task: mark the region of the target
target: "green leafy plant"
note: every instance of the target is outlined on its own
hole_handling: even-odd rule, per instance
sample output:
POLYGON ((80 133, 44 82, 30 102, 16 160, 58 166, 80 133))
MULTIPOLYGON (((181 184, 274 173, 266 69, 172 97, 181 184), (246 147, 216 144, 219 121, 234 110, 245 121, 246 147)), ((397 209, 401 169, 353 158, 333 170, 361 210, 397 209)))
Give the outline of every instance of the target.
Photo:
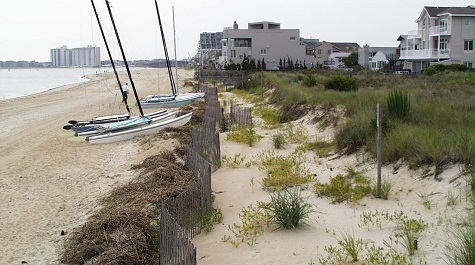
POLYGON ((310 213, 314 212, 312 205, 307 202, 301 195, 300 191, 297 189, 286 189, 270 194, 270 202, 266 203, 262 203, 258 206, 268 211, 269 220, 274 223, 279 227, 286 229, 291 229, 307 223, 310 213))
POLYGON ((262 236, 269 227, 270 223, 270 219, 268 214, 266 210, 261 207, 256 207, 251 205, 242 210, 238 217, 241 219, 242 224, 234 224, 228 226, 228 230, 232 232, 235 238, 229 237, 226 238, 231 244, 237 247, 244 242, 251 246, 252 246, 256 243, 257 237, 262 236))
POLYGON ((221 165, 223 165, 229 168, 236 168, 240 167, 243 163, 246 157, 241 155, 239 152, 232 157, 228 157, 227 155, 222 155, 221 160, 221 165))
POLYGON ((224 217, 220 209, 212 209, 210 213, 206 215, 201 216, 201 223, 205 232, 207 233, 211 232, 214 227, 214 225, 221 223, 224 217))
POLYGON ((298 152, 295 152, 287 156, 278 155, 273 151, 268 151, 259 152, 253 162, 253 163, 258 166, 260 170, 265 170, 267 173, 265 178, 263 178, 262 183, 264 187, 270 190, 278 190, 310 182, 315 180, 315 176, 310 174, 304 165, 304 158, 302 154, 298 152))
POLYGON ((244 126, 239 126, 239 128, 235 131, 231 132, 226 135, 226 140, 234 141, 240 143, 245 143, 249 145, 251 147, 253 146, 263 138, 262 136, 256 133, 254 128, 247 128, 244 126))
POLYGON ((284 131, 283 133, 290 143, 302 143, 306 141, 307 139, 307 133, 305 128, 300 124, 296 126, 290 122, 285 124, 284 131))
POLYGON ((418 243, 421 233, 427 228, 427 224, 421 219, 418 220, 414 219, 406 219, 405 217, 397 228, 396 236, 403 239, 402 243, 404 247, 405 247, 407 251, 409 256, 412 256, 418 248, 418 243))
POLYGON ((342 202, 346 200, 350 201, 354 203, 358 203, 361 199, 371 192, 370 180, 359 173, 360 172, 356 173, 350 169, 346 169, 349 170, 346 175, 339 174, 331 179, 330 177, 330 182, 328 184, 324 183, 316 183, 314 186, 314 190, 318 195, 323 196, 331 197, 333 201, 338 203, 342 202))
POLYGON ((352 262, 354 262, 358 261, 359 256, 363 250, 364 246, 363 241, 360 239, 355 238, 354 234, 353 234, 346 233, 342 235, 342 239, 338 241, 338 243, 349 257, 350 257, 352 262))

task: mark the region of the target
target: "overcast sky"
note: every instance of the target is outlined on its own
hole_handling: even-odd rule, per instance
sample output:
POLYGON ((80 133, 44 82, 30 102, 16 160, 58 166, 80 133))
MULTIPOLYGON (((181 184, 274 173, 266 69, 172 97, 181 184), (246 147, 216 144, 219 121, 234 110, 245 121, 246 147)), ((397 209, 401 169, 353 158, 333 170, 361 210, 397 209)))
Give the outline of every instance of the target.
MULTIPOLYGON (((176 47, 178 60, 189 58, 196 55, 200 32, 220 32, 225 27, 231 27, 236 20, 240 28, 247 28, 248 22, 269 21, 280 23, 283 29, 300 29, 300 36, 306 38, 314 38, 331 42, 356 42, 360 45, 381 46, 398 46, 397 37, 416 29, 416 21, 424 6, 466 6, 475 3, 475 1, 455 0, 342 0, 276 0, 270 1, 242 0, 238 1, 212 0, 158 0, 159 9, 166 36, 169 58, 174 59, 172 5, 175 11, 176 47)), ((0 0, 0 61, 14 60, 39 61, 50 61, 50 49, 66 45, 70 48, 84 47, 88 45, 101 46, 102 61, 108 58, 90 0, 0 0)), ((163 50, 154 0, 110 0, 112 11, 125 52, 127 60, 164 58, 163 50)), ((94 0, 115 59, 122 59, 120 54, 104 0, 94 0)))

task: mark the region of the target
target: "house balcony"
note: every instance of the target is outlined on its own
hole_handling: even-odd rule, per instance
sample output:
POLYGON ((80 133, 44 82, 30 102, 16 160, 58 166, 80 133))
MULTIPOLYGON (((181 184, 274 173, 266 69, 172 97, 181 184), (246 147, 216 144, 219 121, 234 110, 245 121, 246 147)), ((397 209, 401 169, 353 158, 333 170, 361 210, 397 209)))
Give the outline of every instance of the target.
POLYGON ((423 49, 419 50, 401 50, 400 53, 400 60, 429 60, 450 59, 450 50, 448 49, 423 49))
POLYGON ((442 35, 451 35, 451 31, 450 27, 444 26, 434 26, 429 29, 429 32, 431 36, 442 35))
POLYGON ((419 37, 419 40, 422 36, 422 34, 417 30, 411 30, 413 31, 409 31, 408 34, 408 39, 418 39, 419 37))

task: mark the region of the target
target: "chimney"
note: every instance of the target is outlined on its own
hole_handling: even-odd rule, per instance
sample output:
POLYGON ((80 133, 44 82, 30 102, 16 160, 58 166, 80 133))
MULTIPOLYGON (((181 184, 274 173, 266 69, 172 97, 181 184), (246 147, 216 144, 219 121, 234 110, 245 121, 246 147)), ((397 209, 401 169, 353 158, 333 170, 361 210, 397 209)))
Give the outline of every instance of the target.
POLYGON ((236 21, 234 21, 233 28, 234 29, 238 29, 238 23, 237 25, 236 21))

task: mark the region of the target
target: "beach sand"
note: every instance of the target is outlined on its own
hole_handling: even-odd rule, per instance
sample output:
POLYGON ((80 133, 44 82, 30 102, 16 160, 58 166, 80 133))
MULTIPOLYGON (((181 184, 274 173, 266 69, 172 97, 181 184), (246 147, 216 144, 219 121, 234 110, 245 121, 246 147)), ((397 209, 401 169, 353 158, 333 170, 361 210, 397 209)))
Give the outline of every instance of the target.
MULTIPOLYGON (((138 139, 103 145, 92 145, 62 129, 70 119, 88 119, 95 116, 124 113, 125 109, 120 103, 114 77, 110 73, 105 82, 100 76, 87 83, 67 86, 44 93, 19 99, 0 102, 0 177, 0 250, 0 264, 58 264, 63 242, 69 231, 81 225, 98 209, 100 200, 114 187, 128 182, 136 174, 128 169, 133 164, 137 164, 154 151, 139 145, 138 139)), ((357 204, 343 203, 333 204, 330 199, 317 197, 309 188, 302 193, 315 208, 308 225, 292 230, 280 230, 266 231, 263 236, 257 237, 254 247, 243 243, 236 247, 222 239, 232 235, 228 225, 240 224, 239 215, 242 209, 259 201, 269 201, 269 195, 259 183, 266 174, 255 166, 236 168, 221 167, 212 176, 212 188, 215 195, 214 207, 220 209, 224 216, 223 223, 218 225, 208 234, 202 233, 194 238, 193 242, 197 248, 198 264, 319 264, 318 258, 326 255, 325 246, 335 245, 344 233, 350 233, 367 243, 381 246, 395 228, 389 223, 384 223, 382 228, 361 226, 360 216, 363 212, 378 211, 388 212, 403 211, 411 218, 424 220, 429 226, 421 237, 415 260, 421 257, 430 264, 443 264, 443 247, 447 240, 447 229, 454 226, 458 217, 463 216, 466 203, 462 193, 466 186, 463 177, 448 183, 460 173, 460 167, 456 165, 445 168, 438 181, 431 177, 422 178, 425 168, 410 170, 403 163, 396 171, 393 165, 384 167, 382 177, 393 182, 393 190, 388 200, 365 198, 357 204), (447 206, 447 196, 449 191, 460 193, 460 202, 454 206, 447 206), (430 210, 422 204, 421 195, 427 195, 431 202, 430 210)), ((374 179, 376 175, 375 162, 363 154, 339 157, 335 154, 321 159, 312 153, 306 153, 306 166, 322 183, 351 167, 364 171, 365 175, 374 179)), ((273 150, 271 136, 275 131, 262 130, 258 125, 257 132, 265 137, 253 147, 228 141, 221 133, 221 154, 231 157, 238 153, 246 157, 245 162, 252 160, 261 150, 273 150)), ((168 93, 166 69, 134 71, 134 82, 141 96, 155 93, 157 84, 162 88, 161 93, 168 93)), ((310 139, 332 139, 333 129, 322 131, 309 120, 314 116, 310 114, 295 122, 305 128, 310 139)), ((279 154, 290 154, 298 145, 292 144, 281 150, 274 150, 279 154)), ((191 71, 180 73, 181 80, 193 77, 191 71)), ((138 114, 137 108, 133 106, 133 113, 138 114)), ((121 73, 121 79, 125 80, 125 73, 121 73)))
MULTIPOLYGON (((198 264, 303 264, 320 264, 319 259, 328 255, 324 247, 333 246, 339 248, 338 242, 346 235, 350 235, 366 244, 384 247, 387 252, 389 248, 384 246, 384 241, 390 242, 389 235, 394 238, 395 228, 394 222, 382 221, 381 227, 364 225, 361 218, 363 213, 387 212, 391 214, 402 211, 411 219, 422 220, 428 225, 418 241, 418 249, 412 259, 416 263, 423 260, 429 264, 444 264, 444 248, 448 242, 448 233, 466 214, 464 208, 468 204, 465 197, 466 181, 460 174, 462 168, 458 165, 447 166, 436 181, 433 176, 425 176, 429 172, 434 172, 434 168, 423 167, 413 171, 402 163, 382 167, 382 180, 392 182, 392 191, 388 200, 367 197, 356 203, 345 202, 333 204, 331 199, 318 197, 309 186, 302 191, 302 195, 314 208, 315 212, 311 214, 307 225, 289 230, 281 229, 265 231, 263 236, 255 236, 255 244, 251 246, 244 242, 235 247, 230 241, 241 242, 228 227, 242 224, 240 217, 241 211, 251 205, 257 206, 257 202, 266 202, 270 201, 269 192, 264 190, 261 184, 266 172, 259 170, 257 166, 233 168, 220 167, 212 176, 212 189, 215 196, 214 207, 222 211, 224 220, 208 234, 202 233, 192 240, 197 248, 198 264), (447 206, 449 192, 458 196, 457 205, 447 206)), ((321 159, 311 152, 305 154, 306 160, 305 167, 315 176, 319 182, 328 183, 330 177, 345 173, 350 167, 363 173, 375 183, 377 178, 377 169, 375 160, 362 153, 345 156, 334 154, 321 159)), ((256 132, 265 137, 253 147, 227 141, 225 135, 221 133, 221 155, 232 158, 237 154, 245 158, 243 164, 256 160, 256 155, 264 150, 274 150, 275 154, 288 155, 296 149, 298 144, 291 144, 282 150, 273 148, 272 136, 276 131, 261 130, 257 124, 256 132)), ((335 130, 331 128, 322 130, 311 121, 317 113, 311 113, 293 123, 295 127, 301 126, 310 141, 332 139, 335 130)), ((396 248, 402 253, 406 253, 403 244, 399 243, 396 248)))
MULTIPOLYGON (((91 76, 92 81, 58 88, 39 94, 11 100, 0 101, 0 202, 0 264, 59 264, 58 258, 65 238, 70 230, 83 224, 92 213, 99 208, 99 201, 114 187, 128 182, 136 174, 128 169, 133 164, 138 164, 148 155, 139 144, 137 140, 132 140, 102 145, 91 145, 79 137, 74 137, 73 132, 61 129, 70 120, 86 120, 96 116, 126 113, 126 109, 121 100, 115 77, 112 72, 101 76, 91 76)), ((140 96, 161 93, 171 93, 166 69, 132 70, 134 83, 140 96)), ((193 76, 193 72, 179 70, 180 83, 193 76)), ((140 114, 134 103, 132 90, 129 96, 129 104, 134 115, 140 114)), ((127 79, 126 72, 121 72, 120 77, 123 83, 127 79)), ((154 110, 144 110, 145 114, 154 110)))

